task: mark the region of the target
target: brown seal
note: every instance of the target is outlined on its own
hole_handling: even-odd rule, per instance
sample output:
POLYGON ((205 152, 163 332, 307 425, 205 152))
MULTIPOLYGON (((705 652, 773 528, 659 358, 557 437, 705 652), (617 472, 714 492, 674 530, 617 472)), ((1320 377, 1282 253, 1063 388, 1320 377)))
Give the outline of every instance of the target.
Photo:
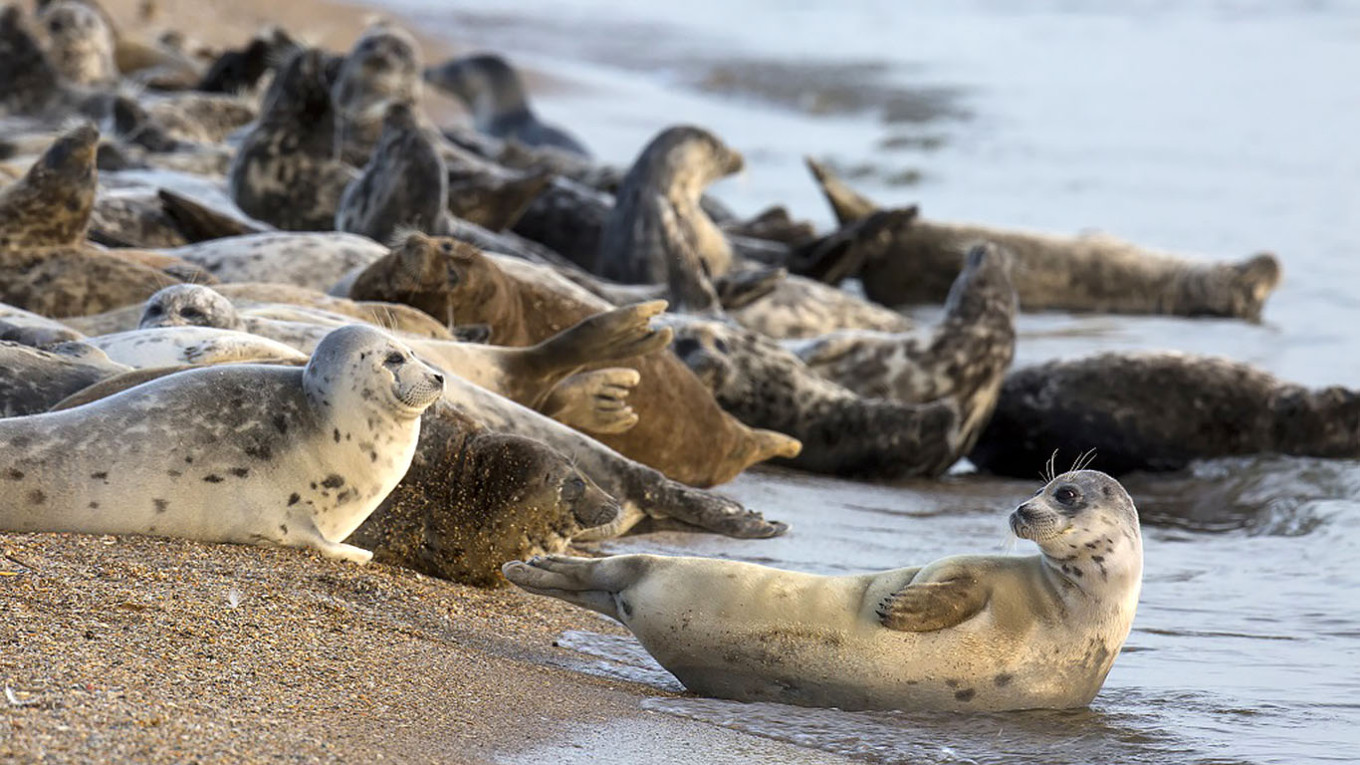
MULTIPOLYGON (((587 317, 610 309, 612 305, 563 279, 550 269, 508 259, 495 261, 465 243, 413 234, 387 257, 372 265, 356 279, 350 294, 356 298, 404 301, 436 317, 452 317, 455 324, 489 324, 493 341, 501 345, 522 346, 537 343, 587 317)), ((795 457, 800 447, 796 440, 774 432, 750 429, 723 411, 698 379, 669 351, 661 350, 618 365, 637 369, 642 379, 629 401, 640 422, 624 434, 597 434, 600 440, 624 455, 655 468, 674 479, 701 487, 728 481, 750 465, 776 456, 795 457)))
MULTIPOLYGON (((1015 285, 1022 311, 1058 310, 1134 314, 1160 314, 1258 319, 1265 301, 1281 280, 1281 265, 1272 253, 1260 253, 1238 263, 1215 263, 1152 250, 1106 235, 1063 236, 974 225, 916 219, 910 226, 895 231, 891 248, 884 256, 865 259, 859 274, 869 298, 888 305, 942 301, 963 266, 964 256, 975 242, 991 241, 1010 251, 1016 258, 1015 285)), ((824 168, 813 168, 839 218, 867 214, 871 202, 849 190, 824 168)))
POLYGON ((581 531, 613 522, 621 512, 617 502, 577 469, 567 456, 534 439, 488 431, 454 407, 440 402, 425 414, 415 456, 404 479, 350 539, 350 543, 373 550, 377 562, 412 568, 429 575, 484 587, 504 584, 499 568, 506 562, 536 554, 561 552, 581 531))

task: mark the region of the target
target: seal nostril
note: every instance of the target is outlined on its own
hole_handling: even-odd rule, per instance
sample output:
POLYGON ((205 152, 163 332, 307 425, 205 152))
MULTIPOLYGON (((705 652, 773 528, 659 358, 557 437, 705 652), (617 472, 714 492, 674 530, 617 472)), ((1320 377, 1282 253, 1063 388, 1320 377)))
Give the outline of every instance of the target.
POLYGON ((438 373, 434 373, 433 377, 437 385, 444 386, 445 379, 443 375, 438 373))

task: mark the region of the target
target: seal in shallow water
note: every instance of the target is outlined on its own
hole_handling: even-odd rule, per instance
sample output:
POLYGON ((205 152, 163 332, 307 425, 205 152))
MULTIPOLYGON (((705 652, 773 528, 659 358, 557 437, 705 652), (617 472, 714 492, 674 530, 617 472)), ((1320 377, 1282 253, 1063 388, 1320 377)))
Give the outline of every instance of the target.
POLYGON ((500 139, 513 140, 530 147, 551 147, 589 158, 589 153, 580 142, 564 130, 540 121, 529 106, 527 95, 517 71, 501 56, 494 54, 479 54, 449 60, 438 66, 424 69, 424 81, 458 98, 471 112, 477 131, 500 139))
POLYGON ((443 377, 413 359, 409 350, 378 330, 354 326, 334 331, 303 369, 253 365, 232 365, 180 372, 72 410, 0 421, 0 447, 9 458, 0 478, 0 527, 10 531, 66 531, 103 534, 150 534, 206 541, 306 547, 330 557, 366 563, 371 552, 342 543, 396 485, 409 466, 419 435, 420 414, 441 395, 443 377))
POLYGON ((1094 462, 1115 475, 1136 470, 1161 471, 1180 469, 1197 459, 1264 453, 1351 459, 1360 458, 1360 393, 1339 386, 1313 390, 1285 382, 1252 366, 1220 358, 1165 352, 1157 353, 1107 353, 1074 360, 1058 360, 1017 370, 1006 377, 995 413, 969 457, 979 468, 1002 475, 1031 476, 1057 452, 1060 459, 1094 450, 1094 462))
POLYGON ((765 701, 855 709, 988 711, 1084 707, 1095 697, 1130 631, 1141 587, 1142 549, 1139 522, 1132 500, 1118 482, 1103 473, 1085 470, 1059 475, 1009 516, 1012 531, 1039 544, 1040 556, 971 555, 945 558, 926 565, 866 575, 826 577, 725 560, 628 555, 595 560, 554 556, 505 565, 506 578, 530 592, 556 597, 617 619, 635 634, 648 651, 694 693, 744 701, 765 701))

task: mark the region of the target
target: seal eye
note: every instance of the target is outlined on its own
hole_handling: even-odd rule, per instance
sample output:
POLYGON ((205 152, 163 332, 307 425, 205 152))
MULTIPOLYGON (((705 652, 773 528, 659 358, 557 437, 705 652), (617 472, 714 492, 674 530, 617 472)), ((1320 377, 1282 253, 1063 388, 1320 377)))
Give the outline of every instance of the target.
POLYGON ((148 306, 146 310, 146 316, 157 316, 161 315, 163 311, 162 307, 158 304, 153 304, 148 306))
POLYGON ((444 242, 439 245, 439 251, 446 255, 453 254, 453 245, 446 242, 444 242))
POLYGON ((585 482, 579 477, 573 476, 564 481, 560 490, 560 495, 563 500, 570 502, 579 499, 583 496, 585 489, 585 482))
POLYGON ((391 351, 384 360, 385 365, 390 366, 398 366, 405 363, 406 359, 403 353, 396 351, 391 351))
POLYGON ((1068 486, 1063 486, 1056 489, 1053 495, 1055 500, 1061 504, 1066 505, 1073 505, 1080 498, 1080 494, 1074 487, 1068 486))
POLYGON ((728 345, 723 339, 714 339, 714 349, 720 354, 726 355, 728 352, 728 345))

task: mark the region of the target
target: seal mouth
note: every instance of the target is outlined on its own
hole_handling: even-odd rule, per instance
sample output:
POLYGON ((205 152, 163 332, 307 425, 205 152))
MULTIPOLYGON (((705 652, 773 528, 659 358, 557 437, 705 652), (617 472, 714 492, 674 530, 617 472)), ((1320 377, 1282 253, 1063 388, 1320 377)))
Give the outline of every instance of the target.
POLYGON ((1041 543, 1060 534, 1058 518, 1050 513, 1038 512, 1027 503, 1019 506, 1009 516, 1010 529, 1017 537, 1041 543))
POLYGON ((419 414, 440 399, 444 390, 444 381, 442 376, 437 374, 429 376, 418 383, 408 386, 397 386, 395 393, 397 400, 415 414, 419 414))

